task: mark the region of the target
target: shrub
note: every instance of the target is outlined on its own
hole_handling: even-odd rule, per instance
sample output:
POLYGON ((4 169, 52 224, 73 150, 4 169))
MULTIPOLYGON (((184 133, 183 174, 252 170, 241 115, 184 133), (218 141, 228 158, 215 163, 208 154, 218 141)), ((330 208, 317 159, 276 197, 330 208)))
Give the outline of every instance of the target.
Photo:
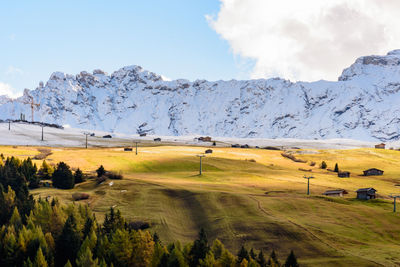
POLYGON ((83 175, 82 171, 78 168, 75 172, 74 176, 75 182, 76 183, 80 183, 84 181, 83 176, 83 175))
POLYGON ((102 177, 98 177, 97 176, 96 181, 97 184, 101 184, 102 182, 106 181, 107 178, 104 176, 100 176, 102 177))
POLYGON ((47 157, 52 154, 51 149, 43 148, 39 148, 38 151, 40 152, 39 154, 34 156, 33 159, 38 160, 43 160, 47 157))
POLYGON ((325 161, 322 161, 321 165, 321 169, 326 169, 327 167, 327 165, 325 161))
POLYGON ((72 198, 75 202, 76 201, 87 199, 91 196, 88 195, 90 194, 77 192, 72 194, 72 198))
POLYGON ((119 180, 123 179, 123 177, 122 173, 118 173, 118 174, 114 172, 107 172, 105 175, 106 177, 110 179, 119 180))
POLYGON ((127 226, 129 230, 144 230, 149 228, 150 226, 151 225, 147 222, 141 221, 132 221, 134 222, 129 222, 127 226))
POLYGON ((96 171, 97 175, 97 177, 99 177, 103 176, 106 172, 102 164, 96 171))
POLYGON ((316 164, 316 162, 312 161, 308 164, 311 166, 315 166, 316 164))

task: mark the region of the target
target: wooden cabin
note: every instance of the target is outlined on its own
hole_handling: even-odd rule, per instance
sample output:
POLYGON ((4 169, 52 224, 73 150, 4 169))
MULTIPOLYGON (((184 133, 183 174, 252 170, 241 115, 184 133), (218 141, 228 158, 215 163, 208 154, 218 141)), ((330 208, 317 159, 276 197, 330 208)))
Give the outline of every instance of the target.
POLYGON ((385 149, 385 145, 386 144, 383 143, 375 145, 375 149, 385 149))
POLYGON ((338 177, 343 178, 349 178, 350 176, 350 172, 346 171, 339 171, 338 173, 338 177))
POLYGON ((207 149, 205 152, 205 154, 209 154, 213 153, 213 150, 211 149, 207 149))
POLYGON ((211 142, 212 140, 210 136, 205 136, 207 137, 199 137, 198 140, 200 141, 207 142, 211 142))
POLYGON ((134 149, 127 147, 126 148, 125 146, 124 151, 132 151, 134 149))
POLYGON ((372 168, 364 171, 363 170, 364 176, 379 176, 383 175, 384 171, 382 170, 380 170, 376 168, 372 168))
POLYGON ((161 138, 154 138, 153 140, 156 142, 160 142, 161 140, 161 138))
POLYGON ((338 189, 334 190, 327 190, 327 191, 323 193, 323 195, 331 197, 343 197, 344 194, 348 194, 348 192, 346 190, 342 189, 338 189))
POLYGON ((378 191, 373 188, 361 188, 356 191, 357 193, 357 199, 365 200, 374 199, 376 198, 376 192, 378 191))

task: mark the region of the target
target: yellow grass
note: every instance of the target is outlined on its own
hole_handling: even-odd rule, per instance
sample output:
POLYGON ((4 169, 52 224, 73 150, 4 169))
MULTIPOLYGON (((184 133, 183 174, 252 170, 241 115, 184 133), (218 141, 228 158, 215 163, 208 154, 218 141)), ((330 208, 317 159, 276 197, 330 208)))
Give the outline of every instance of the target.
MULTIPOLYGON (((107 170, 122 171, 125 179, 116 181, 112 187, 107 184, 97 185, 92 181, 88 181, 71 190, 60 190, 49 188, 42 188, 31 191, 36 196, 57 196, 62 202, 72 202, 71 194, 76 191, 90 193, 90 200, 81 201, 90 205, 100 220, 109 207, 116 205, 129 220, 144 220, 151 223, 151 231, 156 231, 164 241, 179 240, 184 243, 193 240, 201 227, 205 228, 211 239, 219 238, 234 252, 244 244, 249 247, 261 248, 268 252, 274 248, 283 259, 293 248, 303 266, 374 266, 379 265, 392 266, 400 264, 399 248, 400 216, 392 213, 392 200, 387 196, 391 193, 400 192, 394 185, 400 182, 400 151, 367 149, 311 151, 316 154, 295 154, 297 158, 317 162, 313 168, 307 163, 296 163, 281 156, 281 151, 256 149, 212 148, 214 153, 203 159, 203 176, 198 175, 198 159, 196 155, 207 149, 200 147, 158 146, 140 148, 138 157, 134 152, 124 152, 122 148, 94 149, 54 148, 51 155, 46 159, 50 164, 64 161, 74 168, 78 167, 86 172, 93 173, 101 163, 107 170), (355 201, 355 190, 363 187, 374 187, 382 199, 374 201, 355 201), (351 172, 351 178, 338 178, 336 174, 319 168, 322 160, 326 161, 329 168, 333 169, 335 163, 339 163, 339 169, 351 172), (321 195, 327 189, 345 188, 349 193, 345 198, 328 198, 321 195), (373 167, 385 170, 384 176, 370 177, 361 176, 363 170, 373 167), (311 196, 306 196, 306 180, 302 175, 312 175, 316 178, 311 180, 311 196), (312 169, 312 173, 300 171, 299 168, 312 169)), ((40 153, 36 147, 1 147, 0 152, 6 156, 31 157, 40 153)), ((42 161, 35 161, 39 166, 42 161)))

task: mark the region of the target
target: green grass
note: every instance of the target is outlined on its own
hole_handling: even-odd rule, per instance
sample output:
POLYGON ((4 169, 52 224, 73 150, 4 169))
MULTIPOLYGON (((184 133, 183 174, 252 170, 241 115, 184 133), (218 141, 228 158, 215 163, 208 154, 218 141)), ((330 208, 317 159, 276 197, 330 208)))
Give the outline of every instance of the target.
MULTIPOLYGON (((121 210, 128 220, 143 220, 151 223, 150 231, 156 231, 165 242, 178 240, 184 243, 192 241, 201 227, 205 228, 211 240, 218 238, 235 253, 242 245, 262 249, 268 253, 274 248, 282 260, 293 248, 302 266, 392 266, 400 264, 399 248, 400 214, 392 213, 392 201, 388 195, 399 190, 393 185, 400 182, 400 152, 394 151, 368 149, 346 150, 322 150, 315 154, 295 155, 299 158, 319 163, 324 159, 331 169, 337 162, 340 169, 352 172, 351 178, 339 178, 333 173, 310 166, 306 163, 296 163, 281 156, 279 151, 248 149, 215 148, 214 153, 203 159, 203 175, 199 176, 197 154, 203 152, 205 148, 193 147, 172 147, 161 146, 140 148, 138 156, 120 149, 53 149, 53 154, 47 159, 51 164, 63 160, 75 168, 79 167, 87 172, 93 172, 102 163, 107 170, 122 171, 125 176, 124 180, 115 180, 113 187, 107 184, 97 185, 92 181, 88 181, 71 190, 42 188, 31 191, 36 196, 55 196, 65 203, 72 202, 71 194, 76 191, 90 193, 90 200, 81 201, 90 205, 100 221, 110 206, 115 206, 121 210), (355 200, 355 190, 362 187, 375 187, 382 199, 367 201, 355 200), (322 197, 324 190, 342 188, 350 193, 343 198, 322 197), (316 178, 311 181, 311 196, 306 195, 306 179, 302 178, 305 173, 298 168, 311 169, 316 178), (363 169, 375 167, 385 170, 384 176, 370 177, 359 176, 363 169)), ((16 155, 23 157, 38 154, 37 148, 22 148, 1 147, 0 151, 6 155, 16 155)))

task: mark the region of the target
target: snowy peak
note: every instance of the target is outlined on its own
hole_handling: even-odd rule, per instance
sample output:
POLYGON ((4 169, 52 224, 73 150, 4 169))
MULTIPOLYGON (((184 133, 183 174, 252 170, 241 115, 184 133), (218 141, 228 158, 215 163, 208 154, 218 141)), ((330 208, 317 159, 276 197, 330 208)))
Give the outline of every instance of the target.
POLYGON ((344 138, 371 141, 400 140, 400 50, 395 50, 384 56, 368 56, 357 59, 355 63, 344 71, 338 82, 319 81, 315 82, 292 82, 278 78, 241 81, 236 80, 211 82, 204 80, 189 81, 182 79, 167 82, 159 75, 135 65, 124 67, 110 74, 98 69, 90 73, 83 71, 76 75, 54 72, 46 83, 41 82, 35 90, 25 90, 22 97, 15 100, 0 96, 0 120, 19 118, 21 113, 30 119, 31 107, 28 103, 32 100, 41 105, 34 110, 34 120, 63 125, 67 124, 71 127, 130 134, 145 133, 161 135, 191 135, 195 134, 228 137, 324 139, 335 138, 344 138))
POLYGON ((400 71, 399 67, 400 63, 400 50, 393 50, 385 56, 375 56, 377 55, 369 56, 364 56, 357 59, 355 63, 348 68, 344 70, 342 74, 339 78, 339 81, 346 81, 351 79, 354 77, 360 78, 360 76, 373 75, 381 78, 384 73, 388 74, 390 73, 398 76, 400 75, 400 71))

